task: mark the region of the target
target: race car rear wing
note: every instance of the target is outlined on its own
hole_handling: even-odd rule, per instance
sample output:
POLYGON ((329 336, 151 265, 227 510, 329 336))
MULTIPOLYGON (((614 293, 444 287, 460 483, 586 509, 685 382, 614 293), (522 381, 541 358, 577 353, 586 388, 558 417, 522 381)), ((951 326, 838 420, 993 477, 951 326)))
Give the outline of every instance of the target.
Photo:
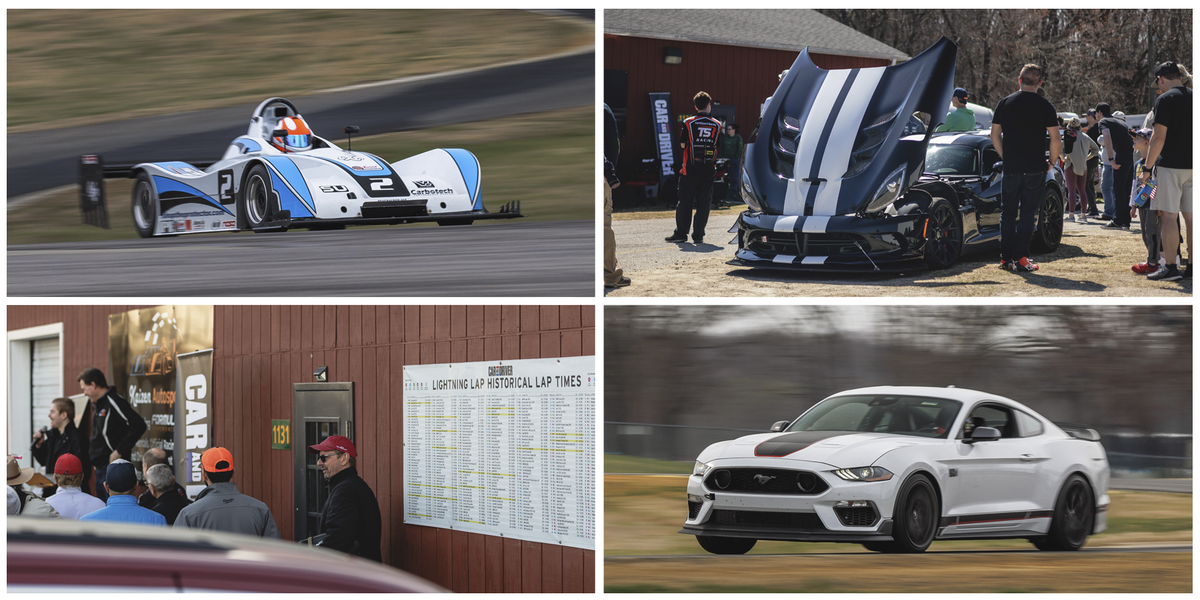
MULTIPOLYGON (((138 163, 106 165, 99 154, 80 155, 78 184, 80 189, 80 204, 84 223, 107 229, 109 228, 108 217, 106 206, 106 196, 103 179, 134 178, 134 168, 138 163)), ((196 168, 205 169, 217 161, 191 162, 196 168)))

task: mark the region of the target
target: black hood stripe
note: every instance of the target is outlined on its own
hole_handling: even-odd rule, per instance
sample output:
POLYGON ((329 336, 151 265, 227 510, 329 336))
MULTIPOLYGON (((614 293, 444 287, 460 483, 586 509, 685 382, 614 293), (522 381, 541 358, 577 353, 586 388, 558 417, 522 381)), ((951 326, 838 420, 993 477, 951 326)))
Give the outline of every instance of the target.
POLYGON ((782 457, 803 449, 817 442, 830 438, 854 434, 860 432, 838 431, 802 431, 782 434, 760 443, 755 449, 755 456, 782 457))

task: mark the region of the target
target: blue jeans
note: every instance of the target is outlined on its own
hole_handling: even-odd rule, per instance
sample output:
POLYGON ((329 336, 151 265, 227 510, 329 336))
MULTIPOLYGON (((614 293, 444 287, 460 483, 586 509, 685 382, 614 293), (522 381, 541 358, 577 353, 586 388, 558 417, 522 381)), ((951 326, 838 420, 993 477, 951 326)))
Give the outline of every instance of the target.
POLYGON ((1001 261, 1015 261, 1028 256, 1036 218, 1045 194, 1045 172, 1020 174, 1004 174, 1002 186, 1001 215, 1001 261))
POLYGON ((96 493, 96 497, 101 500, 106 502, 109 496, 105 487, 106 475, 108 465, 95 467, 96 493))
POLYGON ((1102 167, 1101 192, 1104 202, 1104 207, 1103 216, 1111 221, 1116 218, 1115 209, 1113 170, 1106 160, 1102 167))

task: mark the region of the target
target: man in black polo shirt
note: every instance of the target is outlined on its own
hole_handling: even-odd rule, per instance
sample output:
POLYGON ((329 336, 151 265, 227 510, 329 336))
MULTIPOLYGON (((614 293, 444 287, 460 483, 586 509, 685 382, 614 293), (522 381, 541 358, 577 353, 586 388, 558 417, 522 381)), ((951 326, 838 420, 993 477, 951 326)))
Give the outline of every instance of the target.
MULTIPOLYGON (((1132 181, 1134 174, 1133 141, 1125 121, 1115 118, 1109 103, 1100 103, 1096 106, 1097 116, 1100 120, 1098 124, 1104 139, 1105 159, 1113 170, 1113 193, 1114 203, 1112 220, 1102 227, 1112 229, 1130 229, 1131 218, 1127 203, 1132 191, 1132 181)), ((1105 213, 1110 212, 1106 206, 1105 213)))
MULTIPOLYGON (((1154 166, 1157 188, 1152 207, 1161 214, 1163 257, 1167 263, 1146 277, 1151 280, 1172 281, 1185 277, 1178 269, 1177 258, 1179 253, 1177 214, 1182 213, 1185 222, 1189 260, 1186 277, 1191 276, 1192 222, 1192 143, 1193 137, 1192 90, 1183 85, 1183 71, 1177 63, 1169 61, 1159 65, 1155 72, 1160 94, 1154 105, 1154 125, 1146 162, 1146 166, 1154 166)), ((1142 178, 1149 179, 1148 168, 1142 178)))
POLYGON ((692 221, 692 239, 695 244, 702 244, 710 209, 717 151, 722 126, 720 122, 710 116, 712 98, 706 92, 700 91, 694 98, 694 105, 698 114, 685 120, 680 133, 680 144, 683 155, 679 181, 675 232, 665 240, 674 243, 686 242, 690 221, 692 221), (691 212, 694 204, 695 210, 694 221, 691 212))
POLYGON ((1061 144, 1055 107, 1036 92, 1042 81, 1042 71, 1037 64, 1026 64, 1021 70, 1018 83, 1020 90, 1002 99, 994 111, 990 137, 997 152, 1003 160, 1003 181, 1001 205, 1001 268, 1015 272, 1031 272, 1039 268, 1028 256, 1037 214, 1045 195, 1045 178, 1058 156, 1061 144), (1045 152, 1046 134, 1050 137, 1050 152, 1048 161, 1045 152))

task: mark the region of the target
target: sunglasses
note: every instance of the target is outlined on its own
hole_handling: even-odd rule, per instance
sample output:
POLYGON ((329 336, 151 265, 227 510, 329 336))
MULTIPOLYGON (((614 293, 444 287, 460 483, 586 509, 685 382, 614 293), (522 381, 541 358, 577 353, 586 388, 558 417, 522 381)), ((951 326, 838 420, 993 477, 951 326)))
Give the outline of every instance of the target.
POLYGON ((318 455, 317 462, 319 464, 324 462, 332 457, 343 454, 339 452, 328 454, 322 454, 318 455))

